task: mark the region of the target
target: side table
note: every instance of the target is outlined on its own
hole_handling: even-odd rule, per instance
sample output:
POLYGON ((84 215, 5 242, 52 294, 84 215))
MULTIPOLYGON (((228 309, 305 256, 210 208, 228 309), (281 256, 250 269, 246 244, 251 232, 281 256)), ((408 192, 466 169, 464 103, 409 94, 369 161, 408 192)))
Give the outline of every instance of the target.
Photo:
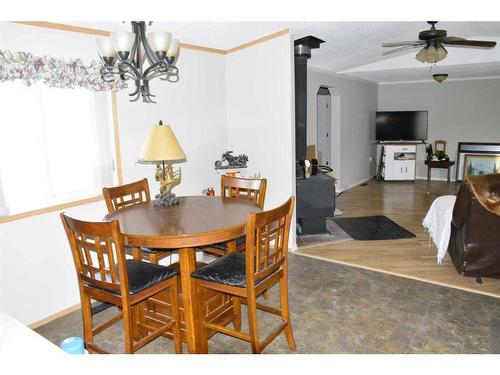
POLYGON ((427 174, 427 181, 430 181, 431 177, 431 169, 434 168, 443 169, 447 169, 447 181, 450 182, 450 169, 454 164, 455 166, 455 161, 447 161, 429 160, 425 160, 425 165, 426 165, 428 169, 427 174))

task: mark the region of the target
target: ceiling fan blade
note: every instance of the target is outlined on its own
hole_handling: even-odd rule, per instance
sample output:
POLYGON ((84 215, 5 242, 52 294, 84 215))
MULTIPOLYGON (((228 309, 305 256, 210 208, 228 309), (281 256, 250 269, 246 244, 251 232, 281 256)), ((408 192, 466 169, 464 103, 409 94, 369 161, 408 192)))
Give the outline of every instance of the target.
POLYGON ((462 41, 466 40, 466 39, 458 37, 452 36, 446 36, 448 37, 437 38, 436 40, 440 42, 445 43, 457 41, 462 41))
POLYGON ((382 47, 396 47, 412 45, 422 45, 426 42, 418 40, 420 41, 410 41, 394 42, 382 43, 382 47))
POLYGON ((454 38, 453 36, 453 39, 447 38, 442 38, 445 40, 441 40, 441 43, 449 45, 466 46, 491 48, 496 46, 496 42, 494 41, 489 41, 469 40, 458 38, 454 38))
POLYGON ((421 47, 421 45, 408 45, 406 46, 405 46, 388 51, 384 52, 382 55, 384 56, 407 50, 408 50, 416 48, 421 47))

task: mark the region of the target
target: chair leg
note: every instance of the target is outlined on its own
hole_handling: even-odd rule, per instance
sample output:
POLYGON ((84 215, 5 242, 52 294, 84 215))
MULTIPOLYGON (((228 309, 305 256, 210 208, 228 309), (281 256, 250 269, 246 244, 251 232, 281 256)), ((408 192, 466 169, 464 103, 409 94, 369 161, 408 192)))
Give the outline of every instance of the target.
POLYGON ((83 292, 80 292, 82 296, 81 298, 82 310, 82 314, 84 334, 84 341, 86 348, 89 344, 92 345, 93 343, 93 324, 91 306, 90 298, 83 294, 83 292))
POLYGON ((140 314, 141 305, 137 303, 137 305, 132 307, 133 325, 132 323, 133 331, 133 336, 135 341, 139 341, 141 338, 141 334, 140 329, 138 323, 142 322, 140 314))
POLYGON ((286 336, 287 341, 291 351, 296 352, 296 346, 293 334, 289 310, 288 297, 287 282, 286 273, 282 277, 280 281, 280 306, 282 313, 282 318, 283 322, 288 322, 287 326, 284 331, 286 336))
POLYGON ((132 251, 133 260, 138 261, 139 261, 143 258, 142 257, 141 249, 133 246, 132 251))
POLYGON ((154 264, 158 264, 159 262, 159 254, 157 253, 152 253, 149 255, 149 259, 150 263, 154 264))
POLYGON ((252 351, 255 355, 260 353, 259 341, 259 336, 257 322, 257 315, 256 300, 255 295, 247 297, 248 317, 252 351))
POLYGON ((173 334, 175 353, 178 354, 182 354, 182 340, 180 328, 180 315, 178 301, 179 296, 178 295, 177 280, 177 276, 169 288, 170 289, 171 309, 172 318, 175 322, 175 325, 173 327, 173 334))
POLYGON ((198 323, 197 321, 200 346, 200 353, 208 353, 208 331, 204 324, 205 324, 205 310, 204 306, 205 306, 203 299, 204 292, 204 288, 200 286, 196 281, 195 284, 196 295, 198 296, 197 301, 197 306, 195 310, 198 312, 198 323))
POLYGON ((131 354, 134 352, 133 347, 134 341, 132 320, 133 318, 130 304, 126 305, 124 303, 123 310, 123 323, 124 329, 125 351, 126 354, 131 354))
POLYGON ((233 299, 233 313, 235 316, 233 323, 234 329, 237 331, 241 331, 241 303, 238 297, 234 296, 233 299))

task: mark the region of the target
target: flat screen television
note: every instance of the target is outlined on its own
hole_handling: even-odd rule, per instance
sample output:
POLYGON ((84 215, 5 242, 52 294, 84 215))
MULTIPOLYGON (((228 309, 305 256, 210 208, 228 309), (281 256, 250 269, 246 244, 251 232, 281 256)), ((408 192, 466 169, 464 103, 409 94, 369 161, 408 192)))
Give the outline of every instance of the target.
POLYGON ((427 139, 428 129, 428 111, 381 111, 376 113, 376 141, 424 141, 427 139))

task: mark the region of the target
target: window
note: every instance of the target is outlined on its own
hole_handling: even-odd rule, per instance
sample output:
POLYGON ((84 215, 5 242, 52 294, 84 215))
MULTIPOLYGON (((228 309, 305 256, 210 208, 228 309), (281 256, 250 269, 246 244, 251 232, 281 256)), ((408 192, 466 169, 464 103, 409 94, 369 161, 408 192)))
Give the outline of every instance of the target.
POLYGON ((116 178, 113 159, 114 151, 110 92, 95 93, 84 89, 65 89, 53 88, 40 84, 28 87, 19 81, 0 83, 0 103, 2 103, 2 114, 0 120, 0 215, 10 215, 99 195, 103 186, 113 185, 116 178))

